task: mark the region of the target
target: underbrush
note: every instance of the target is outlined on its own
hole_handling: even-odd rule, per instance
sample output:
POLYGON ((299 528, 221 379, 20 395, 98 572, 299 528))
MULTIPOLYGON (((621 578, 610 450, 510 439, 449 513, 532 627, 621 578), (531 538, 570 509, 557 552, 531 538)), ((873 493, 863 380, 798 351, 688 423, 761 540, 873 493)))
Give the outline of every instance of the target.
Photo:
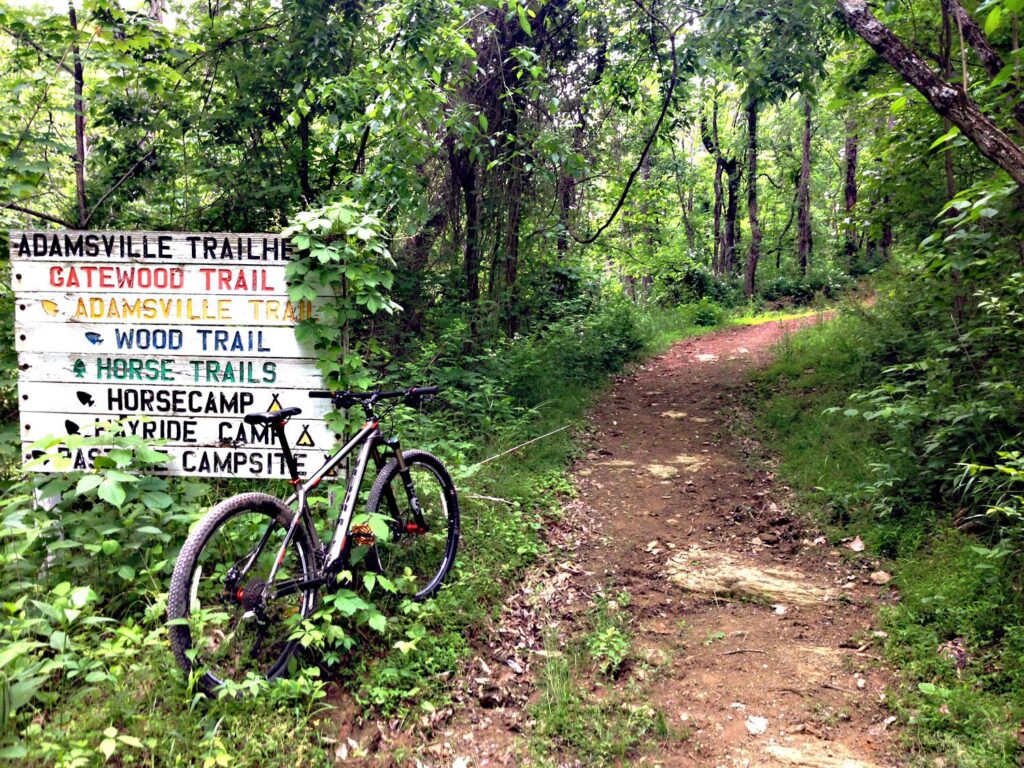
MULTIPOLYGON (((463 508, 460 555, 447 587, 430 603, 417 604, 362 581, 358 570, 345 598, 327 603, 302 634, 311 651, 292 680, 257 687, 259 696, 212 701, 197 693, 179 672, 167 647, 164 619, 169 573, 189 527, 217 500, 252 487, 251 482, 159 479, 145 473, 161 456, 136 438, 124 438, 95 473, 15 477, 8 482, 2 505, 4 546, 0 561, 6 575, 0 588, 0 682, 3 698, 0 756, 32 765, 84 766, 109 761, 122 765, 330 764, 334 738, 326 717, 331 680, 348 692, 367 717, 386 717, 409 725, 446 704, 451 677, 496 614, 502 599, 541 552, 540 527, 561 512, 559 498, 570 491, 564 472, 576 450, 570 430, 610 374, 679 337, 706 329, 707 308, 644 311, 612 299, 582 317, 562 317, 539 332, 486 346, 470 344, 466 325, 456 320, 379 373, 382 383, 436 383, 444 386, 444 398, 421 412, 401 408, 385 426, 402 434, 404 445, 435 451, 453 470, 463 508), (550 433, 548 437, 519 449, 520 443, 550 433), (37 498, 56 500, 54 506, 34 504, 37 498)), ((603 641, 608 668, 617 664, 618 636, 613 631, 603 641)), ((323 503, 317 518, 322 532, 330 526, 331 514, 323 503)), ((265 484, 259 489, 286 494, 286 485, 265 484)))
POLYGON ((796 491, 799 502, 835 543, 846 536, 860 536, 870 553, 891 559, 900 602, 881 611, 880 620, 887 634, 886 655, 902 673, 898 690, 891 692, 890 705, 903 724, 903 739, 923 763, 939 753, 948 765, 994 768, 1017 766, 1024 752, 1019 736, 1024 710, 1024 613, 1018 523, 996 508, 1019 509, 1014 494, 1015 458, 1004 459, 1003 486, 994 492, 985 465, 997 464, 1004 444, 1015 435, 1013 395, 1018 384, 1006 379, 1015 367, 976 346, 980 339, 1000 335, 1004 343, 1016 330, 988 314, 962 320, 960 329, 942 328, 941 300, 906 277, 888 287, 877 308, 848 307, 835 321, 800 333, 783 343, 776 363, 760 377, 759 432, 768 450, 779 457, 779 477, 796 491), (971 371, 966 383, 957 375, 961 365, 971 371), (988 416, 980 423, 973 418, 978 409, 988 416), (937 306, 930 318, 921 307, 937 306))
POLYGON ((645 701, 640 684, 628 679, 618 680, 625 668, 635 661, 632 637, 625 609, 629 603, 629 593, 622 592, 612 597, 598 593, 587 617, 587 630, 580 636, 568 640, 551 635, 546 640, 547 660, 538 680, 539 693, 529 712, 536 721, 531 744, 532 753, 541 765, 560 765, 562 756, 593 766, 623 765, 651 750, 654 744, 687 739, 689 732, 672 728, 666 714, 645 701))

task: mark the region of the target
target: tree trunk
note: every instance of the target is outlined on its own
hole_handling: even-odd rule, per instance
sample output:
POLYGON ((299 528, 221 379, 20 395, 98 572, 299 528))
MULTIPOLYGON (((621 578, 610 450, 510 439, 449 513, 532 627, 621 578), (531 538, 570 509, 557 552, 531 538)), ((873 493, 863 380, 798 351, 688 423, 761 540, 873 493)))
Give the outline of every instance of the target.
POLYGON ((449 162, 453 177, 462 193, 466 216, 466 229, 463 264, 465 281, 464 297, 467 303, 474 306, 478 303, 480 295, 479 278, 480 263, 479 214, 479 203, 475 163, 470 159, 468 150, 461 148, 456 150, 452 142, 449 147, 449 162))
MULTIPOLYGON (((942 77, 948 81, 952 80, 952 16, 950 8, 951 0, 941 0, 940 4, 941 8, 942 29, 940 40, 939 60, 942 77)), ((955 197, 956 193, 952 146, 947 143, 942 149, 947 201, 955 197)), ((943 118, 943 131, 948 133, 952 127, 952 122, 947 118, 943 118)), ((951 208, 950 213, 955 216, 957 212, 951 208)))
POLYGON ((734 159, 729 159, 725 167, 727 174, 727 190, 725 224, 723 235, 722 262, 723 266, 722 270, 723 274, 731 274, 735 269, 736 261, 735 257, 738 241, 739 222, 738 217, 738 204, 742 179, 742 170, 738 161, 734 159))
POLYGON ((756 285, 756 272, 760 255, 760 245, 762 237, 758 211, 757 182, 758 144, 757 130, 758 114, 758 102, 756 97, 750 96, 747 101, 746 110, 748 138, 747 162, 748 214, 751 236, 744 279, 744 293, 747 298, 752 298, 756 285))
POLYGON ((86 125, 83 94, 84 90, 84 73, 78 38, 77 14, 73 2, 69 2, 69 20, 72 31, 72 41, 71 45, 74 92, 73 108, 74 113, 75 151, 74 161, 76 182, 76 199, 78 215, 78 226, 84 229, 88 221, 85 178, 86 152, 86 125))
POLYGON ((715 242, 713 268, 716 274, 729 274, 733 269, 736 243, 738 196, 741 174, 738 159, 724 156, 721 148, 718 125, 718 93, 713 97, 710 129, 702 113, 700 128, 702 142, 706 150, 715 158, 716 164, 714 183, 715 202, 714 217, 715 242), (722 174, 727 174, 728 181, 724 228, 722 224, 722 174))
POLYGON ((871 46, 874 51, 898 71, 903 78, 926 98, 938 114, 951 120, 984 156, 1006 171, 1019 184, 1024 186, 1024 151, 962 90, 935 74, 927 63, 874 17, 868 9, 864 0, 837 0, 839 9, 851 28, 871 46))
POLYGON ((812 106, 809 98, 804 97, 804 125, 802 145, 802 160, 797 192, 798 220, 798 257, 801 274, 806 274, 813 245, 811 226, 810 191, 811 158, 810 154, 811 148, 812 106))
POLYGON ((712 269, 716 275, 724 274, 724 250, 721 240, 722 227, 723 197, 722 175, 723 171, 722 164, 716 160, 715 172, 713 183, 714 197, 713 220, 713 250, 712 269))
POLYGON ((858 198, 857 175, 857 167, 859 143, 855 123, 852 119, 847 121, 846 128, 846 139, 844 148, 845 174, 844 196, 845 200, 844 248, 847 270, 853 265, 859 246, 854 216, 858 198))
POLYGON ((507 234, 505 245, 504 279, 505 283, 505 315, 507 335, 511 338, 518 331, 518 319, 516 303, 516 286, 518 274, 523 182, 524 173, 521 157, 515 161, 505 200, 508 207, 507 234))
POLYGON ((556 245, 559 261, 563 261, 568 254, 570 243, 569 227, 570 225, 569 216, 574 201, 575 181, 570 175, 564 173, 559 176, 558 184, 559 218, 560 227, 558 232, 556 245))

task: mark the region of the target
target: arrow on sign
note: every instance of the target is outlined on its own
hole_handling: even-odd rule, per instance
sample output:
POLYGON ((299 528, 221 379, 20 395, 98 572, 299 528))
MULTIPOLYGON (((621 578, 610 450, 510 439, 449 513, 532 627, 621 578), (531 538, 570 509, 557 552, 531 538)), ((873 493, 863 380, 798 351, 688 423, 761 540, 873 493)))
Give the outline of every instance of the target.
POLYGON ((96 332, 87 332, 85 335, 86 339, 91 343, 95 345, 101 344, 103 340, 101 335, 96 332))
POLYGON ((77 398, 82 405, 89 406, 91 407, 95 402, 92 396, 88 392, 78 391, 76 393, 77 398))

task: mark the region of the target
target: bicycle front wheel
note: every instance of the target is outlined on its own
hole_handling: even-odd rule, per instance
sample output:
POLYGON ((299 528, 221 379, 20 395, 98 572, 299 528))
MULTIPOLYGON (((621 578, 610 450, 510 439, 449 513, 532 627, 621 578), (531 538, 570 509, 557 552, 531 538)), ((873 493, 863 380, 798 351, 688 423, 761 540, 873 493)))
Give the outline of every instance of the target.
POLYGON ((316 590, 296 590, 293 585, 313 579, 316 570, 313 549, 302 524, 297 526, 274 579, 274 589, 267 589, 267 579, 278 555, 293 513, 280 500, 265 494, 247 493, 227 499, 215 507, 189 535, 175 564, 168 597, 169 635, 174 656, 186 673, 199 672, 198 686, 211 695, 227 684, 243 684, 255 677, 271 679, 286 674, 298 642, 292 638, 299 621, 311 615, 316 603, 316 590), (287 594, 276 598, 278 590, 287 594))
POLYGON ((381 572, 418 600, 429 598, 439 590, 454 563, 458 543, 460 522, 458 501, 453 482, 439 459, 423 451, 411 450, 402 454, 406 469, 401 471, 395 459, 389 460, 381 470, 370 492, 367 507, 370 515, 384 515, 388 521, 389 535, 386 540, 376 539, 375 544, 381 572))

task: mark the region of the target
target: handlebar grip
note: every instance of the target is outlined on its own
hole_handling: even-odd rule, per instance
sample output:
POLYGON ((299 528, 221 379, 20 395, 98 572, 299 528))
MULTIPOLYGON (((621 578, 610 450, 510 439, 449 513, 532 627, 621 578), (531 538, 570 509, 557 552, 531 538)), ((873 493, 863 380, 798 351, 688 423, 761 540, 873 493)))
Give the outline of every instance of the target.
POLYGON ((335 394, 333 391, 321 390, 317 390, 313 391, 309 391, 308 395, 312 399, 332 399, 335 394))
POLYGON ((408 394, 414 396, 428 396, 437 394, 440 390, 440 386, 428 386, 426 387, 414 387, 409 390, 408 394))

